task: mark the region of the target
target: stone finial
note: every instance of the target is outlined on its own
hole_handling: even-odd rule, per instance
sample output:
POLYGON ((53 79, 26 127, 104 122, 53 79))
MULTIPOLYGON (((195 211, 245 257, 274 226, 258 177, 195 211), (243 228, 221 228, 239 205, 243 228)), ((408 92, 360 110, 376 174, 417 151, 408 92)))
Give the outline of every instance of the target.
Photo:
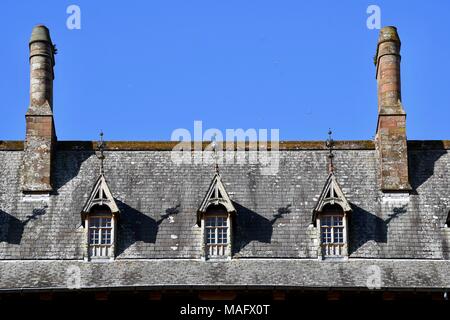
POLYGON ((376 137, 376 146, 379 153, 381 189, 384 191, 407 191, 411 189, 409 182, 408 171, 408 160, 406 130, 406 114, 401 103, 400 52, 401 42, 395 27, 390 26, 381 28, 377 47, 376 60, 376 76, 378 87, 378 123, 376 137))
POLYGON ((55 52, 55 48, 51 40, 49 31, 45 26, 39 25, 33 29, 29 44, 30 56, 30 101, 26 116, 26 134, 23 161, 23 184, 22 189, 24 193, 49 193, 52 191, 51 180, 52 157, 56 136, 54 128, 53 113, 53 87, 54 71, 53 69, 55 62, 54 56, 55 52))

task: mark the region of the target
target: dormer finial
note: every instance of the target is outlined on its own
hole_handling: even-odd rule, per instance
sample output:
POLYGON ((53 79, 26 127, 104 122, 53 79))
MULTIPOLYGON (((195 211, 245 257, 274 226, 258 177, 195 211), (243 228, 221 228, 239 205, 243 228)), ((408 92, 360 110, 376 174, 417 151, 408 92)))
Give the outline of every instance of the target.
POLYGON ((219 173, 218 157, 217 154, 217 146, 216 133, 214 133, 213 136, 212 146, 214 154, 215 167, 215 171, 218 175, 219 173))
POLYGON ((326 142, 326 147, 328 148, 329 152, 328 156, 329 160, 329 174, 334 173, 334 167, 333 160, 334 156, 333 151, 334 145, 334 141, 332 138, 332 133, 331 129, 329 129, 328 134, 328 138, 326 142))
POLYGON ((98 153, 97 157, 100 161, 100 174, 103 175, 104 173, 104 158, 105 160, 104 152, 105 144, 103 140, 103 136, 104 134, 101 130, 100 132, 100 140, 97 145, 97 150, 99 151, 99 155, 98 153))

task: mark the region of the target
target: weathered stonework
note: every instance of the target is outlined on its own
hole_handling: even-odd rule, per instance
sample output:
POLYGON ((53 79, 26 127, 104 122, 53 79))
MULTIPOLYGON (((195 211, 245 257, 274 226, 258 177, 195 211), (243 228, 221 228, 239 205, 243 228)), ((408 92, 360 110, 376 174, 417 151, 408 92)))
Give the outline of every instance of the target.
POLYGON ((404 191, 412 189, 409 183, 408 170, 408 164, 406 130, 406 114, 402 107, 401 98, 400 65, 400 40, 395 27, 385 27, 380 32, 377 50, 376 65, 376 76, 378 83, 378 122, 376 138, 376 146, 379 156, 380 168, 380 188, 384 191, 404 191))
POLYGON ((53 113, 53 83, 54 75, 53 71, 55 50, 50 37, 48 29, 44 26, 36 26, 33 30, 29 45, 30 51, 30 104, 26 116, 26 136, 24 148, 23 163, 23 182, 22 191, 25 193, 48 193, 52 191, 51 178, 53 149, 56 141, 56 136, 54 128, 53 113))

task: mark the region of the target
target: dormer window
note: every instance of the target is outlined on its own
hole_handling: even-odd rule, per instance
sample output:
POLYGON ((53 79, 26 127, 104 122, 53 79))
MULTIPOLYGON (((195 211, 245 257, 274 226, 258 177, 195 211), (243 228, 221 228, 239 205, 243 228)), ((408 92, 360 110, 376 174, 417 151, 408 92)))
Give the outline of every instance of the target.
POLYGON ((115 256, 116 229, 119 212, 118 208, 103 174, 101 174, 97 180, 91 193, 81 213, 82 224, 86 227, 86 257, 90 259, 113 259, 115 256))
POLYGON ((224 256, 229 256, 229 248, 228 244, 230 243, 229 234, 229 216, 226 210, 221 206, 215 207, 210 207, 204 218, 205 222, 205 229, 206 251, 207 256, 211 257, 224 256))
POLYGON ((335 256, 337 257, 346 255, 345 248, 345 244, 347 243, 346 228, 346 223, 343 211, 339 206, 329 206, 324 209, 323 213, 319 216, 320 225, 321 247, 322 255, 330 257, 335 256))
POLYGON ((222 182, 220 174, 216 173, 204 198, 197 212, 197 224, 202 227, 203 241, 203 255, 206 259, 219 258, 231 258, 232 252, 232 219, 236 211, 222 182))
POLYGON ((114 236, 113 223, 113 218, 110 209, 106 206, 102 207, 104 208, 100 207, 94 209, 89 216, 88 221, 89 245, 89 257, 107 257, 114 256, 113 251, 114 236))
POLYGON ((350 205, 340 187, 332 171, 328 177, 313 213, 313 224, 317 226, 320 243, 318 254, 319 258, 331 258, 348 257, 348 217, 352 210, 350 205))

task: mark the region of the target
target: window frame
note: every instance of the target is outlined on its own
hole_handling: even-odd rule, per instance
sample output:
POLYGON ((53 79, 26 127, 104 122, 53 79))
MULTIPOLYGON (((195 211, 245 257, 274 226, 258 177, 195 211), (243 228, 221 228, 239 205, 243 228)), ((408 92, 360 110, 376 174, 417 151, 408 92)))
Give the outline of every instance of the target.
POLYGON ((221 204, 217 206, 210 206, 205 214, 203 214, 201 218, 202 234, 202 257, 204 260, 231 259, 232 253, 232 220, 231 216, 221 204), (208 231, 208 230, 214 229, 214 238, 215 243, 209 243, 208 231), (222 243, 219 243, 219 229, 226 229, 225 237, 220 238, 226 241, 222 243), (208 219, 212 218, 215 218, 215 223, 212 227, 208 225, 208 219), (225 225, 219 226, 217 224, 218 218, 222 218, 225 225), (215 252, 212 248, 216 248, 215 252), (216 254, 221 251, 221 254, 216 254))
POLYGON ((90 215, 88 225, 89 253, 91 257, 108 257, 110 256, 109 252, 112 250, 113 244, 113 219, 112 215, 103 214, 101 215, 90 215), (101 254, 96 254, 97 249, 101 252, 103 248, 107 253, 103 255, 101 254), (93 220, 99 220, 100 223, 96 224, 93 224, 93 220), (104 226, 103 223, 106 220, 110 220, 104 226), (108 239, 103 243, 104 238, 108 239), (99 241, 92 241, 96 239, 99 241))
POLYGON ((212 213, 205 216, 205 221, 204 225, 205 233, 205 244, 206 250, 205 254, 210 257, 219 258, 217 257, 227 256, 228 247, 229 243, 229 229, 228 215, 219 213, 212 213), (214 223, 209 225, 208 221, 208 220, 214 219, 214 223), (208 236, 210 235, 209 230, 214 230, 211 238, 208 236), (221 219, 221 224, 218 223, 219 219, 221 219), (214 240, 214 242, 210 242, 210 240, 214 240), (222 242, 218 241, 222 239, 222 242))
POLYGON ((319 259, 337 259, 348 258, 348 215, 339 205, 335 205, 324 209, 321 213, 317 215, 317 221, 316 223, 319 242, 318 253, 319 259), (336 241, 335 236, 340 233, 343 241, 336 241), (325 231, 329 229, 328 236, 324 237, 323 231, 325 231), (338 217, 341 222, 338 224, 334 224, 338 217), (324 220, 329 219, 329 224, 324 224, 324 220), (340 229, 342 232, 335 232, 340 229), (324 239, 329 240, 331 241, 324 241, 324 239))
POLYGON ((88 260, 110 260, 114 259, 115 255, 116 229, 116 216, 111 211, 109 207, 105 206, 94 206, 89 213, 85 216, 86 236, 86 244, 87 250, 86 255, 88 260), (92 225, 94 219, 109 219, 110 226, 105 226, 95 227, 92 225), (98 243, 92 243, 91 230, 98 230, 98 243), (102 239, 102 235, 105 234, 105 230, 109 230, 109 243, 101 243, 102 239), (98 254, 98 250, 100 253, 105 250, 105 254, 98 254))

